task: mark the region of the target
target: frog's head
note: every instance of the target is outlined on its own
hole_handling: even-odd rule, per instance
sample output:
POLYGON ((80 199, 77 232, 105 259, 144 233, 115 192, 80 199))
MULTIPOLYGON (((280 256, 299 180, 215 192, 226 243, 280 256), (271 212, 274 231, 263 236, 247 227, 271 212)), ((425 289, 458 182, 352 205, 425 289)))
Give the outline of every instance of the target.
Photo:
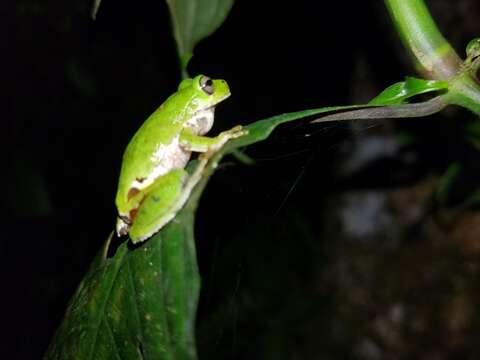
POLYGON ((203 75, 199 75, 194 78, 184 80, 179 84, 178 94, 186 99, 186 104, 185 108, 188 115, 185 119, 184 126, 191 128, 194 134, 203 135, 207 133, 211 128, 213 124, 215 106, 230 95, 230 91, 226 81, 219 79, 212 79, 203 75))
POLYGON ((191 102, 195 110, 199 111, 208 109, 213 107, 225 99, 230 96, 230 90, 228 85, 225 80, 219 79, 212 79, 204 75, 199 75, 190 79, 186 79, 181 82, 177 91, 189 91, 191 98, 191 102))

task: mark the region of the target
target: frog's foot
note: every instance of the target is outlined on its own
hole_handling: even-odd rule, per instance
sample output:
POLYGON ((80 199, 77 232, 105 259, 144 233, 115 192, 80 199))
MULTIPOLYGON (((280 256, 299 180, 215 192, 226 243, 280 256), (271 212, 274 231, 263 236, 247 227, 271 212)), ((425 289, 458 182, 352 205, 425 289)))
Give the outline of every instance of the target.
POLYGON ((211 149, 212 153, 217 151, 230 140, 237 138, 238 138, 247 134, 248 134, 248 130, 244 129, 241 125, 237 125, 231 129, 220 133, 217 137, 219 140, 218 142, 213 149, 211 149))
POLYGON ((248 130, 244 129, 242 125, 237 125, 231 129, 220 133, 219 137, 227 137, 228 139, 227 141, 231 139, 237 138, 245 135, 248 134, 248 130))
POLYGON ((130 223, 125 216, 120 215, 117 217, 116 230, 117 236, 120 236, 118 237, 125 235, 129 232, 130 224, 130 223))

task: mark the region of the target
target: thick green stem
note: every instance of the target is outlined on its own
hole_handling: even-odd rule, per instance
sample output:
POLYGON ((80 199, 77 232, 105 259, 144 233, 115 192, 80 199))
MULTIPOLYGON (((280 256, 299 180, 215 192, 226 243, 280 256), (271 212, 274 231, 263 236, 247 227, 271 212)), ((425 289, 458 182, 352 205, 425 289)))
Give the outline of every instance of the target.
POLYGON ((478 115, 480 115, 480 87, 477 81, 470 76, 468 72, 461 72, 451 83, 449 91, 446 95, 446 99, 449 103, 461 106, 468 109, 478 115))
POLYGON ((416 62, 416 66, 418 71, 428 78, 443 80, 450 79, 456 75, 461 66, 461 60, 454 50, 439 31, 430 14, 423 0, 385 0, 385 4, 405 46, 412 54, 416 62))

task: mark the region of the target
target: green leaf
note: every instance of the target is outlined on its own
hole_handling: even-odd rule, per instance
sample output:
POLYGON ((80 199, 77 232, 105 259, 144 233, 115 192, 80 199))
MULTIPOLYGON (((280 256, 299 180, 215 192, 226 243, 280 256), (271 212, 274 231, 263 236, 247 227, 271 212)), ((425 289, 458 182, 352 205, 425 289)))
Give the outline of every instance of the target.
POLYGON ((407 76, 405 81, 396 83, 383 90, 382 92, 369 102, 369 105, 392 105, 404 103, 410 98, 417 95, 432 92, 436 92, 448 89, 448 82, 437 80, 426 80, 407 76))
POLYGON ((193 196, 190 202, 177 216, 175 220, 141 246, 133 249, 127 241, 120 245, 112 258, 106 258, 109 241, 95 259, 73 298, 48 350, 44 359, 196 359, 194 334, 195 318, 200 284, 193 237, 193 208, 199 197, 193 196))
POLYGON ((222 24, 234 3, 234 0, 166 0, 170 11, 172 25, 182 72, 186 73, 186 68, 190 59, 193 54, 193 50, 197 43, 211 34, 222 24))

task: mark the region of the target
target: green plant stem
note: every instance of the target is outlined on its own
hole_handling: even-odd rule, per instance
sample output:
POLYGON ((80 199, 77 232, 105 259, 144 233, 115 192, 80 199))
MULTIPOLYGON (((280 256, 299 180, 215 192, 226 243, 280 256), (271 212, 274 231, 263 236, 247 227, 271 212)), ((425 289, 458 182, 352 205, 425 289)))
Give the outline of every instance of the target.
POLYGON ((462 63, 455 51, 445 39, 439 31, 430 14, 423 0, 385 0, 385 3, 396 28, 405 46, 411 53, 416 63, 416 67, 418 71, 428 78, 440 80, 447 80, 457 75, 462 63))
POLYGON ((449 103, 461 106, 468 109, 478 115, 480 115, 480 87, 477 81, 470 76, 468 72, 461 72, 451 83, 449 91, 446 95, 446 99, 449 103))

